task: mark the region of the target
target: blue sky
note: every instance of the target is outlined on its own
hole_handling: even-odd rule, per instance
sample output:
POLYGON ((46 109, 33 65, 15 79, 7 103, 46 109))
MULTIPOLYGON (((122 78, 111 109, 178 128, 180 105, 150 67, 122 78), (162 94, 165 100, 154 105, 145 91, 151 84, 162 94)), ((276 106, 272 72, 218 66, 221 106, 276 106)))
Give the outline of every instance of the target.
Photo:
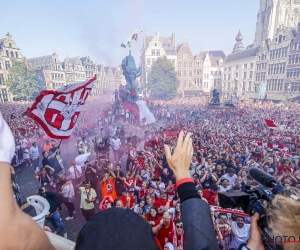
MULTIPOLYGON (((62 61, 68 53, 69 57, 89 55, 91 59, 98 63, 113 66, 119 65, 128 52, 119 46, 135 28, 145 28, 145 35, 152 35, 158 30, 161 36, 170 36, 172 32, 176 34, 176 43, 181 44, 185 35, 194 55, 201 50, 222 50, 227 54, 231 52, 239 29, 244 37, 244 43, 245 47, 253 42, 256 24, 256 18, 259 7, 259 0, 53 0, 49 1, 33 0, 13 0, 9 1, 2 1, 1 5, 0 26, 0 38, 4 37, 6 32, 10 32, 24 56, 28 58, 52 54, 54 48, 62 61)), ((138 42, 133 44, 133 54, 139 63, 139 51, 142 45, 142 35, 138 42)))

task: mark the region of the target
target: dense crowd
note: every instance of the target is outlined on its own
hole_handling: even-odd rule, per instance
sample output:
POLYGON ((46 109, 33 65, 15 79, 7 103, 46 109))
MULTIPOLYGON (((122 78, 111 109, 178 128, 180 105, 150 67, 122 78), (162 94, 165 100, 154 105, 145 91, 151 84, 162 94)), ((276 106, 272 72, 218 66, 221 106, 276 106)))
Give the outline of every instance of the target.
MULTIPOLYGON (((73 220, 75 208, 75 199, 80 199, 80 208, 85 219, 90 220, 98 209, 105 210, 113 206, 121 209, 130 208, 152 225, 152 230, 162 249, 184 249, 184 234, 180 208, 180 201, 177 194, 174 175, 167 162, 164 147, 166 143, 172 150, 176 147, 178 131, 192 132, 194 154, 190 166, 190 174, 194 181, 199 194, 211 207, 216 237, 219 243, 220 249, 237 249, 248 242, 250 231, 250 218, 225 212, 214 212, 219 203, 218 193, 233 190, 244 190, 248 184, 252 189, 260 185, 249 176, 249 169, 259 168, 275 177, 276 181, 286 187, 300 187, 300 137, 300 105, 296 103, 288 109, 269 102, 264 103, 248 101, 240 102, 238 108, 224 109, 210 109, 205 105, 205 100, 198 97, 186 101, 178 100, 167 102, 155 101, 148 104, 158 123, 140 129, 137 123, 130 122, 130 110, 127 121, 127 110, 121 111, 122 107, 115 108, 113 103, 102 104, 97 99, 87 102, 78 121, 73 134, 78 139, 75 146, 78 153, 71 166, 64 166, 64 160, 60 154, 59 142, 47 137, 39 126, 32 120, 22 115, 26 108, 26 104, 10 104, 0 106, 1 112, 13 132, 16 142, 16 153, 11 166, 17 167, 21 165, 33 166, 34 176, 40 186, 38 193, 46 198, 50 204, 50 213, 46 219, 52 226, 51 230, 56 233, 60 230, 66 238, 67 231, 60 217, 58 208, 64 203, 70 215, 65 220, 73 220), (275 130, 267 127, 265 119, 272 120, 281 126, 275 130), (125 122, 121 122, 121 113, 126 117, 125 122), (42 145, 43 151, 39 151, 38 145, 42 145)), ((21 188, 13 188, 17 199, 21 188)))

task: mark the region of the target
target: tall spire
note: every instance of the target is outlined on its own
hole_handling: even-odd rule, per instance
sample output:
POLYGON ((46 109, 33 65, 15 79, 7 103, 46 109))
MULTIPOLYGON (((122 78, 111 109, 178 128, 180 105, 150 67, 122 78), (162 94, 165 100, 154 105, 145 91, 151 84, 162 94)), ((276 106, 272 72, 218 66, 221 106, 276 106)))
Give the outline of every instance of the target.
POLYGON ((232 53, 233 53, 237 52, 242 51, 244 50, 244 46, 242 41, 243 39, 243 37, 240 31, 240 29, 235 39, 236 40, 236 44, 234 46, 232 53))

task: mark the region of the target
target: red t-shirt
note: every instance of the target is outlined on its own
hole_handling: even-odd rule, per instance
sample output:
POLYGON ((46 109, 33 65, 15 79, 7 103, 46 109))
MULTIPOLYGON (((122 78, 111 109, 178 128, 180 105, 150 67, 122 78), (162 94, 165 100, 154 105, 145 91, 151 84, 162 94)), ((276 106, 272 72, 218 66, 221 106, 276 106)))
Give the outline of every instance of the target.
POLYGON ((204 189, 203 192, 203 197, 206 198, 209 204, 210 205, 214 205, 214 202, 215 198, 218 194, 218 192, 214 192, 213 195, 210 191, 210 189, 204 189))
POLYGON ((292 173, 292 170, 289 166, 285 168, 281 165, 280 164, 277 168, 277 171, 280 172, 280 171, 284 173, 287 172, 288 172, 292 173))
POLYGON ((168 241, 169 233, 170 233, 175 229, 173 228, 174 226, 173 222, 170 218, 170 224, 168 228, 166 228, 163 224, 162 226, 159 230, 157 234, 157 238, 161 245, 162 246, 164 246, 168 241))
MULTIPOLYGON (((124 197, 123 195, 119 197, 119 200, 121 200, 124 206, 125 208, 126 206, 126 202, 127 204, 126 197, 124 197)), ((135 203, 134 197, 130 196, 130 208, 132 208, 134 203, 135 203)))
POLYGON ((157 208, 164 207, 166 205, 167 201, 167 199, 164 201, 160 200, 162 199, 160 198, 156 200, 155 205, 157 208))

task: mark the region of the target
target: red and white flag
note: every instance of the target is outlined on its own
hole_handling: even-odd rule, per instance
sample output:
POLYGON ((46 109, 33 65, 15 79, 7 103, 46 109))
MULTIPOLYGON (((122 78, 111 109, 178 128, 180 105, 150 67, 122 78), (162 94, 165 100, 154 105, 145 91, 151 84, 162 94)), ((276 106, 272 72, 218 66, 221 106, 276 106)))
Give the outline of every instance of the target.
POLYGON ((80 114, 81 110, 87 99, 89 94, 93 87, 96 77, 97 76, 84 82, 69 85, 56 90, 43 90, 37 98, 31 108, 28 108, 24 115, 28 116, 36 121, 42 126, 45 131, 51 138, 62 139, 66 139, 71 136, 72 130, 77 121, 80 114))
POLYGON ((285 125, 278 125, 272 120, 265 119, 266 125, 267 125, 269 129, 282 130, 285 128, 285 125))

